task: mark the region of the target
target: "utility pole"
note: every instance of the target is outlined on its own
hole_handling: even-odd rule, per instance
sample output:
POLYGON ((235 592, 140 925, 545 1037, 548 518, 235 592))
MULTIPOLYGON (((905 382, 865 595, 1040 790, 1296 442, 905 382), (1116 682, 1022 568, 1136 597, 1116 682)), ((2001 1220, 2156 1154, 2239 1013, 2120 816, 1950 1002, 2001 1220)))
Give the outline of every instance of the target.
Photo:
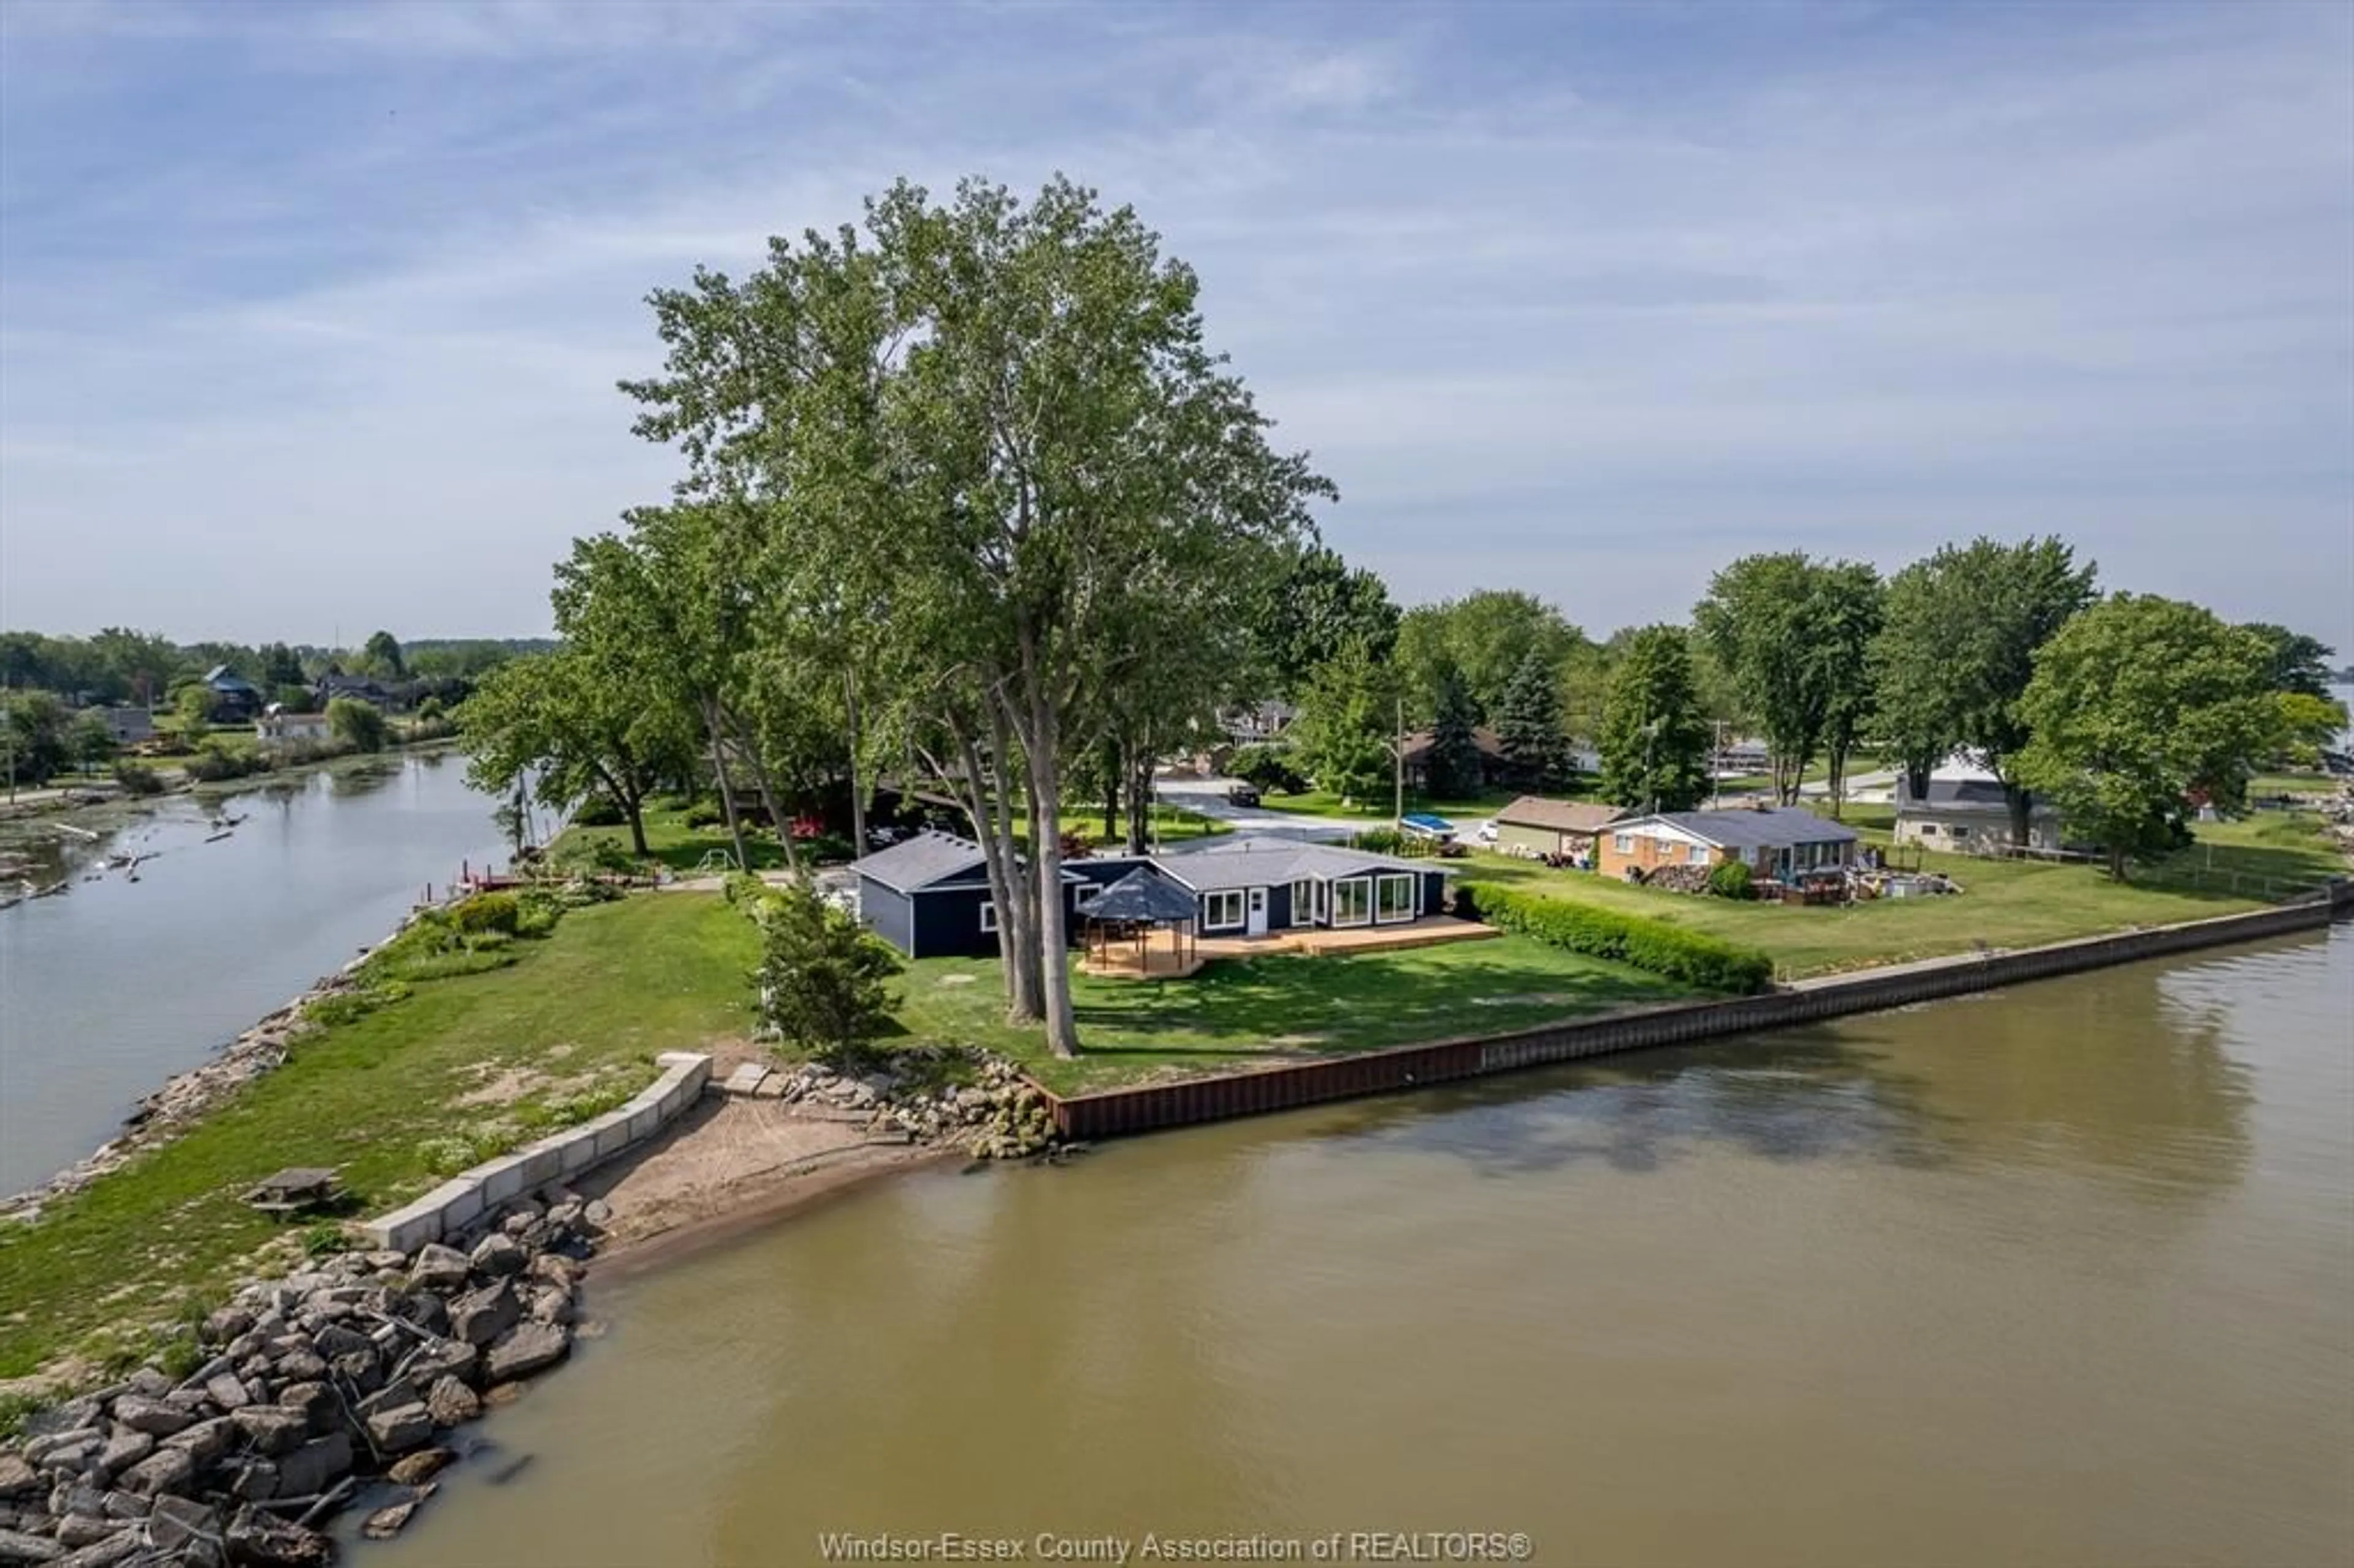
POLYGON ((1646 756, 1647 814, 1656 814, 1659 809, 1655 762, 1655 745, 1663 720, 1656 717, 1647 722, 1644 727, 1646 741, 1646 756))
POLYGON ((1713 745, 1710 761, 1712 810, 1722 809, 1722 783, 1723 747, 1723 720, 1718 717, 1712 722, 1713 745))

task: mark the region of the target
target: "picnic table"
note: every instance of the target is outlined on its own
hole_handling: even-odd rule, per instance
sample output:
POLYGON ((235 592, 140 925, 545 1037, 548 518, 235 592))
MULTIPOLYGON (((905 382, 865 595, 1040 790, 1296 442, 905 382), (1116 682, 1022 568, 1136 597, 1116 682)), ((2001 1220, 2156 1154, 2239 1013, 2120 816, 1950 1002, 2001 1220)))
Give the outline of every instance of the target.
POLYGON ((296 1213, 330 1202, 336 1195, 336 1171, 323 1168, 288 1168, 262 1180, 244 1194, 243 1202, 260 1212, 281 1215, 296 1213))

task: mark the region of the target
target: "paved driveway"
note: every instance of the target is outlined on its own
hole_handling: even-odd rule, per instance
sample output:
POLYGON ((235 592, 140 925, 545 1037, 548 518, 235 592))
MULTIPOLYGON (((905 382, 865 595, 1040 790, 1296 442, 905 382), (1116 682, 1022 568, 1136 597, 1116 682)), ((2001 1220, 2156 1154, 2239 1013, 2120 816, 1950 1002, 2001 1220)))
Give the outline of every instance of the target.
POLYGON ((1235 832, 1268 834, 1326 842, 1343 840, 1354 832, 1384 824, 1373 820, 1321 817, 1257 807, 1240 807, 1226 800, 1226 790, 1238 781, 1225 778, 1168 777, 1155 780, 1155 796, 1161 801, 1230 823, 1235 832))

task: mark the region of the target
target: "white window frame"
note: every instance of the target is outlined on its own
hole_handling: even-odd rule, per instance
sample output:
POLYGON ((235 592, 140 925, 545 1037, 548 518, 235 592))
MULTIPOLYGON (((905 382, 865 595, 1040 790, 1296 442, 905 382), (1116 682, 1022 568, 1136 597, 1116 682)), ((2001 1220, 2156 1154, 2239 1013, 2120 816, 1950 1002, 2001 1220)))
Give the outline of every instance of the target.
POLYGON ((1633 851, 1633 834, 1627 832, 1619 832, 1613 835, 1615 852, 1623 855, 1631 854, 1633 851))
POLYGON ((1708 864, 1709 851, 1707 846, 1696 843, 1689 846, 1687 854, 1688 863, 1696 866, 1708 864))
POLYGON ((1241 888, 1205 892, 1202 895, 1204 916, 1203 930, 1225 930, 1243 928, 1246 919, 1245 893, 1241 888), (1231 900, 1231 919, 1219 919, 1216 915, 1223 902, 1231 900))
POLYGON ((1375 905, 1373 875, 1364 874, 1332 879, 1330 885, 1332 895, 1330 924, 1336 928, 1374 925, 1375 905), (1341 893, 1344 888, 1361 889, 1363 900, 1362 917, 1343 918, 1341 913, 1341 893))
POLYGON ((983 934, 996 934, 999 929, 996 908, 993 900, 984 900, 980 906, 980 928, 983 934))
POLYGON ((1291 909, 1290 924, 1294 927, 1313 926, 1315 919, 1315 884, 1313 879, 1302 879, 1293 883, 1290 889, 1291 909))
POLYGON ((1418 876, 1412 874, 1384 874, 1375 878, 1373 912, 1375 924, 1392 924, 1409 923, 1418 916, 1418 876), (1402 908, 1396 915, 1385 913, 1383 906, 1385 895, 1402 885, 1406 891, 1402 908))

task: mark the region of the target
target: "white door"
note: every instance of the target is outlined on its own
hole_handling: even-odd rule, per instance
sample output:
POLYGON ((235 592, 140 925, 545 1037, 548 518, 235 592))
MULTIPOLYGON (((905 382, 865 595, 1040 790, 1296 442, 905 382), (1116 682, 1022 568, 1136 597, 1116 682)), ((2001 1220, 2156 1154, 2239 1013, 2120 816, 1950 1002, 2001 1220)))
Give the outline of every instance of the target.
POLYGON ((1248 890, 1246 934, 1253 937, 1263 936, 1268 932, 1268 912, 1267 891, 1265 887, 1253 887, 1248 890))

